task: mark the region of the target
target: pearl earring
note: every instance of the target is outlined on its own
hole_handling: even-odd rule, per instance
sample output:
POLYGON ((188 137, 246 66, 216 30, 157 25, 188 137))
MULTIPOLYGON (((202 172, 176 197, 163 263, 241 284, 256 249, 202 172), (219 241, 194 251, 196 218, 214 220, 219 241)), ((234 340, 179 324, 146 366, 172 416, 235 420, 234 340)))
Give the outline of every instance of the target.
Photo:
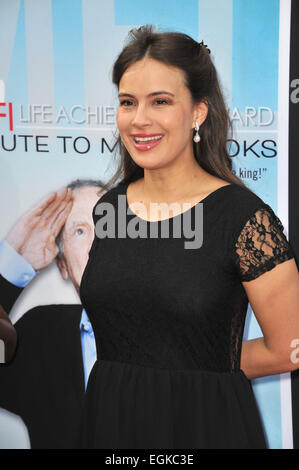
POLYGON ((196 130, 195 137, 194 135, 193 140, 196 144, 197 143, 201 140, 198 130, 199 132, 199 127, 198 122, 195 122, 196 130))

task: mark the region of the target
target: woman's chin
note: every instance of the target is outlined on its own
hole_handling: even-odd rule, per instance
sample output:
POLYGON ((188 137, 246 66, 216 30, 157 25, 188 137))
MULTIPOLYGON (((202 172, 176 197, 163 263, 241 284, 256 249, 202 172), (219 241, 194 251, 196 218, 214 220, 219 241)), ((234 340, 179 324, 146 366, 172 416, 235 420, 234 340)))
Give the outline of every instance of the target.
POLYGON ((139 162, 135 161, 136 164, 145 170, 156 170, 163 169, 165 166, 165 162, 164 164, 161 162, 139 162))
POLYGON ((148 152, 147 154, 143 156, 143 155, 133 156, 136 158, 133 158, 131 153, 131 157, 135 164, 144 169, 151 170, 157 169, 161 169, 169 165, 169 162, 157 157, 158 156, 151 156, 148 152))

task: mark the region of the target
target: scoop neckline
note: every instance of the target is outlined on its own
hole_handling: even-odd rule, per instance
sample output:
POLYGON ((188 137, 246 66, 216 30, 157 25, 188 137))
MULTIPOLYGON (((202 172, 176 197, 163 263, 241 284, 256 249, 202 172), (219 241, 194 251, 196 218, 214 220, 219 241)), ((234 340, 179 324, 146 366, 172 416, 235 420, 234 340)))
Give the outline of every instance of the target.
POLYGON ((177 215, 165 219, 153 221, 151 221, 141 218, 136 214, 133 212, 128 203, 127 191, 128 187, 128 185, 133 181, 127 181, 122 183, 124 187, 124 191, 126 203, 126 212, 129 216, 130 215, 134 216, 141 221, 148 224, 155 224, 170 221, 175 219, 191 211, 195 210, 195 207, 199 204, 205 202, 221 190, 228 187, 236 186, 236 183, 231 183, 220 187, 210 193, 205 197, 196 203, 191 207, 177 215), (128 213, 130 210, 129 215, 128 213))

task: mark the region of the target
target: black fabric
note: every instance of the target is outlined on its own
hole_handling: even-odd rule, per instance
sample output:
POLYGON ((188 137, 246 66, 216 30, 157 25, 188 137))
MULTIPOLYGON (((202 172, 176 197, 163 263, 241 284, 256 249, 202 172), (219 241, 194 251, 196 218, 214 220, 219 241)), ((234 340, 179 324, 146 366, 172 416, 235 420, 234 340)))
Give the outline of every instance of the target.
POLYGON ((13 306, 16 300, 23 290, 23 288, 14 285, 8 281, 0 274, 0 293, 1 295, 0 300, 0 304, 8 314, 9 313, 13 306))
POLYGON ((282 232, 283 227, 271 208, 254 194, 236 184, 226 185, 213 192, 201 201, 203 209, 203 243, 199 249, 184 249, 185 236, 173 238, 176 221, 189 215, 195 228, 195 214, 199 204, 186 211, 184 217, 176 216, 166 221, 148 222, 136 217, 129 208, 126 197, 124 206, 128 212, 127 222, 134 220, 146 225, 147 233, 157 228, 158 238, 142 238, 118 237, 118 226, 123 216, 118 209, 118 199, 126 195, 127 182, 120 185, 106 193, 93 209, 93 218, 97 235, 106 214, 105 209, 100 216, 96 206, 110 202, 115 208, 115 237, 99 238, 95 236, 81 284, 80 297, 93 326, 97 345, 98 357, 91 374, 86 395, 81 446, 87 448, 264 448, 266 444, 257 407, 250 383, 240 368, 241 345, 248 300, 241 281, 254 279, 277 264, 293 257, 292 250, 282 232), (170 238, 163 238, 163 225, 169 224, 170 238))
MULTIPOLYGON (((83 305, 62 305, 54 304, 35 307, 28 311, 15 324, 18 337, 18 347, 14 358, 9 364, 0 364, 0 406, 18 415, 22 418, 28 429, 32 449, 40 448, 45 449, 75 448, 78 444, 78 439, 84 394, 84 378, 79 327, 83 305)), ((9 283, 0 277, 0 300, 7 298, 7 287, 9 283)), ((15 289, 11 287, 10 292, 14 291, 16 296, 22 289, 15 289)), ((9 302, 12 306, 14 302, 11 295, 9 302)))

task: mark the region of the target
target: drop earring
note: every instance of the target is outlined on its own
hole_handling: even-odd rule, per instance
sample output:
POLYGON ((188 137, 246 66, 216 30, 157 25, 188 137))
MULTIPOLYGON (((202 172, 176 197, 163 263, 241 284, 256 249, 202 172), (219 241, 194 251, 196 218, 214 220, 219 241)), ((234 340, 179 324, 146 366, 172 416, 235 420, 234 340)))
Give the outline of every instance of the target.
POLYGON ((196 143, 200 142, 201 139, 199 133, 199 126, 197 122, 195 122, 196 130, 196 132, 193 138, 193 141, 196 143))

